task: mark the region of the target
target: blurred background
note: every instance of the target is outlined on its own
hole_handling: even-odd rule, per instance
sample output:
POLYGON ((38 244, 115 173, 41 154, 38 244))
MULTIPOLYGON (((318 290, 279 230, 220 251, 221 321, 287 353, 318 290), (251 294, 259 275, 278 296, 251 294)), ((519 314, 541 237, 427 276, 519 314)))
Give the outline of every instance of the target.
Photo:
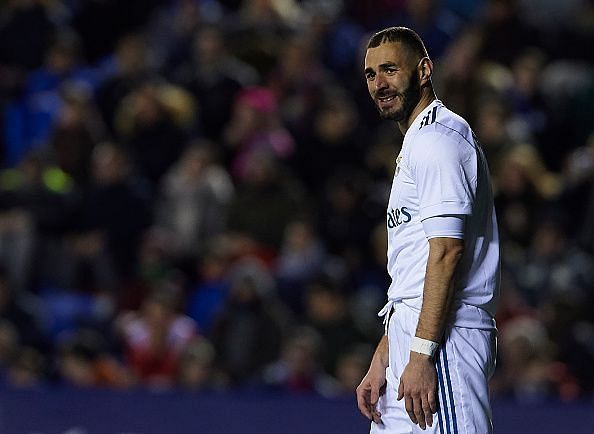
MULTIPOLYGON (((154 405, 165 416, 176 407, 178 423, 262 412, 308 414, 308 427, 286 419, 282 429, 252 421, 254 433, 318 432, 320 417, 347 426, 324 432, 365 432, 367 425, 352 399, 383 329, 377 312, 385 302, 387 290, 385 208, 402 137, 395 124, 380 121, 368 96, 361 69, 369 34, 391 24, 412 27, 422 36, 435 63, 434 83, 439 99, 470 122, 487 155, 493 176, 503 253, 502 295, 498 311, 499 343, 498 367, 491 384, 497 427, 530 413, 535 421, 554 414, 574 422, 593 413, 594 381, 594 6, 593 0, 376 0, 2 0, 0 12, 0 378, 3 401, 1 432, 109 433, 104 416, 68 432, 85 399, 96 409, 131 408, 121 413, 145 416, 154 405)), ((153 422, 132 432, 186 432, 181 428, 161 429, 153 422)), ((239 432, 241 428, 205 427, 200 432, 239 432)))

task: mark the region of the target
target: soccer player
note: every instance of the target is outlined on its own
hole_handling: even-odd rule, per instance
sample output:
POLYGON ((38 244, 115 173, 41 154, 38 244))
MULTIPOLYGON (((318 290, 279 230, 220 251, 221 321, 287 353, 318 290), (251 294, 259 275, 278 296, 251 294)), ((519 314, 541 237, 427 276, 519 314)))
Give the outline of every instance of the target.
POLYGON ((359 410, 371 420, 371 433, 416 433, 422 431, 436 433, 492 433, 488 381, 494 369, 496 347, 495 306, 498 295, 500 267, 498 233, 488 169, 483 153, 466 121, 446 108, 436 97, 431 81, 433 64, 419 35, 407 28, 393 26, 371 36, 366 53, 364 73, 370 95, 382 118, 395 121, 404 135, 402 149, 395 162, 396 167, 387 210, 388 250, 388 269, 392 282, 388 290, 388 302, 378 315, 384 316, 386 332, 378 344, 368 372, 356 390, 359 410))

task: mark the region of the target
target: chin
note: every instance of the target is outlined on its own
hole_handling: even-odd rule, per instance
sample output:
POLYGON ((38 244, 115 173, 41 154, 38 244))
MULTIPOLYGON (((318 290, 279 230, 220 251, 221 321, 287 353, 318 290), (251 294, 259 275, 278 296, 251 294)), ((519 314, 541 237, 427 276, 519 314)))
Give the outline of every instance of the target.
POLYGON ((399 110, 397 111, 379 111, 380 117, 381 119, 386 120, 390 120, 398 122, 402 121, 404 119, 404 115, 403 111, 399 110))

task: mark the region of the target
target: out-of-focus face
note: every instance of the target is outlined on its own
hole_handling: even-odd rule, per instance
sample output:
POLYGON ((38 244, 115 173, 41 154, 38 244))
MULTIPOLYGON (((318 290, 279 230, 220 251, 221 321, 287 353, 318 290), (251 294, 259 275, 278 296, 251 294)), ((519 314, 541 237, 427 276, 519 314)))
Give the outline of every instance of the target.
POLYGON ((147 324, 154 330, 158 330, 162 331, 167 329, 170 319, 175 313, 164 304, 154 300, 149 300, 144 301, 142 308, 142 314, 147 324))
POLYGON ((421 98, 421 91, 417 69, 417 62, 399 42, 386 42, 377 47, 368 49, 365 58, 365 68, 364 73, 367 83, 369 93, 379 112, 382 119, 387 119, 399 122, 406 121, 421 98))
POLYGON ((337 364, 337 379, 345 391, 354 391, 360 382, 361 378, 365 375, 369 361, 362 357, 356 354, 348 354, 341 356, 337 364))
POLYGON ((346 310, 343 298, 338 294, 322 289, 308 294, 306 301, 307 316, 313 321, 317 323, 330 323, 337 322, 346 315, 346 310))
POLYGON ((60 368, 60 373, 65 381, 76 386, 87 387, 93 385, 95 381, 92 363, 86 360, 82 357, 80 357, 75 354, 67 354, 62 357, 60 368))
POLYGON ((288 344, 284 351, 284 358, 290 372, 294 375, 312 376, 316 372, 318 364, 318 357, 316 345, 307 338, 297 338, 296 340, 288 344))
POLYGON ((182 158, 182 172, 185 177, 189 180, 195 180, 200 178, 209 163, 208 158, 208 152, 204 150, 191 148, 184 153, 184 155, 182 158))
POLYGON ((94 181, 100 185, 111 185, 126 177, 127 171, 127 163, 126 158, 121 152, 110 145, 105 144, 97 146, 95 149, 92 162, 92 172, 94 181))
POLYGON ((116 51, 116 55, 119 66, 124 74, 135 74, 140 72, 146 68, 147 64, 147 48, 145 43, 140 37, 134 36, 129 36, 122 39, 118 44, 116 51))
POLYGON ((210 63, 215 62, 221 58, 221 54, 224 53, 224 42, 222 34, 218 31, 214 29, 207 29, 196 34, 194 41, 194 55, 197 61, 210 63))
POLYGON ((296 221, 288 225, 285 234, 285 244, 291 251, 301 252, 305 251, 312 243, 314 236, 312 232, 312 228, 306 223, 296 221))

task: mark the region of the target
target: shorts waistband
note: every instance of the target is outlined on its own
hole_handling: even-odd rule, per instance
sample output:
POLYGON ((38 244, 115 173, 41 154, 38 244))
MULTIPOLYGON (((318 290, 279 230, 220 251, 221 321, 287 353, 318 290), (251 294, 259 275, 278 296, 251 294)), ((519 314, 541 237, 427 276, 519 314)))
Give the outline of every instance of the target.
MULTIPOLYGON (((496 323, 494 318, 486 311, 476 306, 465 304, 460 304, 452 314, 448 324, 455 327, 468 328, 475 328, 489 330, 496 329, 496 323)), ((397 300, 390 299, 378 313, 378 317, 383 317, 383 322, 385 334, 387 334, 389 322, 391 315, 397 306, 404 306, 419 315, 420 310, 410 305, 401 299, 397 300)))

